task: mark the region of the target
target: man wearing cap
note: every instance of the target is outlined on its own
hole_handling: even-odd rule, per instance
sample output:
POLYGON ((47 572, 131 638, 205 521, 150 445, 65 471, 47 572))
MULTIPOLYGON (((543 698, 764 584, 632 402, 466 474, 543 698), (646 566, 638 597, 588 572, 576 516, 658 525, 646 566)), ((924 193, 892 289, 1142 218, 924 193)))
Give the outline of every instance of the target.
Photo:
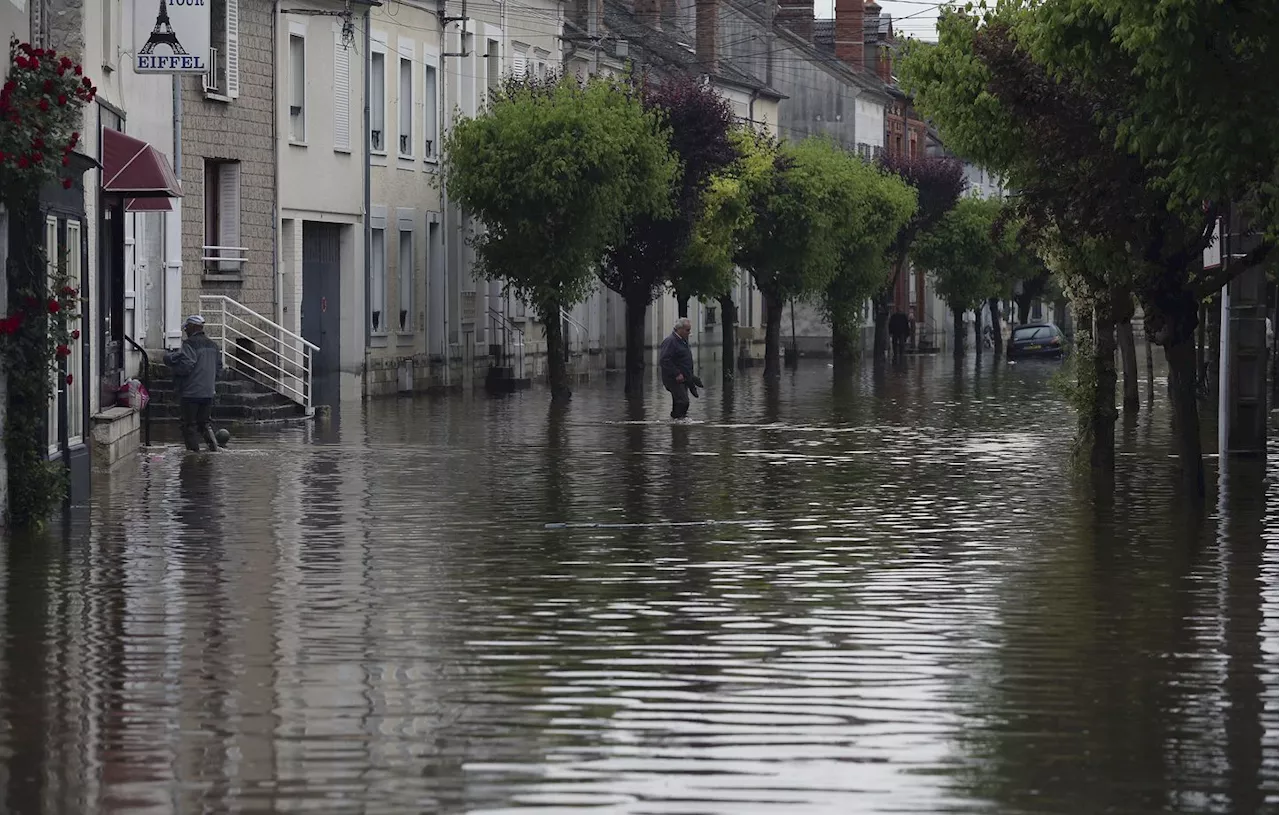
POLYGON ((180 399, 182 436, 189 451, 199 451, 201 439, 206 443, 210 451, 216 451, 218 447, 210 421, 217 376, 223 367, 220 348, 204 334, 204 320, 199 314, 187 317, 184 327, 187 336, 179 349, 166 352, 164 361, 173 371, 176 388, 180 399))

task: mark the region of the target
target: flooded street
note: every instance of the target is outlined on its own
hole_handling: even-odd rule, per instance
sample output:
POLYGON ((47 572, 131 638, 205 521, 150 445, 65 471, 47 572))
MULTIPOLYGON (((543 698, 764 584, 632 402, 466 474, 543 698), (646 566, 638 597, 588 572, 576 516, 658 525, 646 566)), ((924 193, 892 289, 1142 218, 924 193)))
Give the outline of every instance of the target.
POLYGON ((752 370, 728 393, 711 374, 685 425, 672 425, 664 392, 653 386, 643 406, 628 408, 617 380, 581 386, 567 409, 554 409, 540 388, 507 398, 390 399, 336 408, 329 423, 234 440, 225 455, 188 457, 169 445, 99 482, 85 520, 43 546, 9 546, 0 577, 0 813, 413 813, 585 811, 615 813, 1262 813, 1277 809, 1277 492, 1275 439, 1267 462, 1233 462, 1225 498, 1216 499, 1217 459, 1209 460, 1210 510, 1196 523, 1176 497, 1164 385, 1158 381, 1156 409, 1118 427, 1119 469, 1114 498, 1094 501, 1069 464, 1076 419, 1048 382, 1055 365, 962 364, 946 357, 917 359, 835 385, 825 362, 807 362, 769 389, 752 370))

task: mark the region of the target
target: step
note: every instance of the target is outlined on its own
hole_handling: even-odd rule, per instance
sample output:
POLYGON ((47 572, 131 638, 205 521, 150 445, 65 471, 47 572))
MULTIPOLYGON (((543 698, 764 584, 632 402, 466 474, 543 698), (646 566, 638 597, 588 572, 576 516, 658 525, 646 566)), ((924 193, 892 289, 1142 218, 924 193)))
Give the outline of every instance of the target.
MULTIPOLYGON (((301 406, 292 403, 264 406, 224 405, 215 402, 211 412, 211 418, 216 423, 239 423, 252 424, 280 422, 300 418, 304 415, 301 406)), ((150 408, 150 419, 155 422, 178 422, 181 414, 179 406, 175 405, 151 403, 150 408)))

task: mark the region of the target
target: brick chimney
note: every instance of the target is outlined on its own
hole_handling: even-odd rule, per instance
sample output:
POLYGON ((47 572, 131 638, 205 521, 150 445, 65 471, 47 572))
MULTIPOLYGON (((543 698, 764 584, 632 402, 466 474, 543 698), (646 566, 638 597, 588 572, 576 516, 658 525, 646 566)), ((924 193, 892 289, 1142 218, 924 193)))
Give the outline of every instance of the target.
POLYGON ((855 70, 860 71, 864 70, 864 42, 865 38, 864 21, 864 0, 835 0, 835 34, 834 38, 835 56, 855 70))
POLYGON ((635 15, 638 21, 644 25, 655 28, 660 27, 660 18, 661 0, 635 0, 634 7, 635 15))
POLYGON ((696 29, 695 44, 697 61, 702 71, 712 74, 716 73, 718 69, 717 35, 718 21, 718 0, 696 0, 696 29))
POLYGON ((813 42, 813 23, 814 19, 813 6, 813 0, 779 0, 776 16, 776 23, 809 41, 813 42))

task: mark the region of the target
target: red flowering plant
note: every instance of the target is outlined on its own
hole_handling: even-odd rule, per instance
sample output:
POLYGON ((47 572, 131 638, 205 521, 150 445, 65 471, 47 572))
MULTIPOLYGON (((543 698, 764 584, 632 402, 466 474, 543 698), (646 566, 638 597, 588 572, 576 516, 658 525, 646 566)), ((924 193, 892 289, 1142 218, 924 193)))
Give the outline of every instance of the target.
POLYGON ((71 156, 79 144, 84 105, 95 99, 96 89, 81 67, 69 58, 13 39, 10 44, 10 59, 0 97, 0 196, 9 214, 12 241, 7 272, 8 314, 0 318, 0 352, 7 375, 8 401, 4 432, 9 491, 8 520, 13 528, 40 527, 62 500, 66 489, 65 465, 46 461, 48 407, 60 389, 74 385, 74 374, 67 370, 67 361, 80 332, 68 329, 80 312, 80 294, 66 274, 66 258, 50 260, 45 253, 44 217, 40 208, 40 192, 58 181, 69 190, 74 184, 71 156))

